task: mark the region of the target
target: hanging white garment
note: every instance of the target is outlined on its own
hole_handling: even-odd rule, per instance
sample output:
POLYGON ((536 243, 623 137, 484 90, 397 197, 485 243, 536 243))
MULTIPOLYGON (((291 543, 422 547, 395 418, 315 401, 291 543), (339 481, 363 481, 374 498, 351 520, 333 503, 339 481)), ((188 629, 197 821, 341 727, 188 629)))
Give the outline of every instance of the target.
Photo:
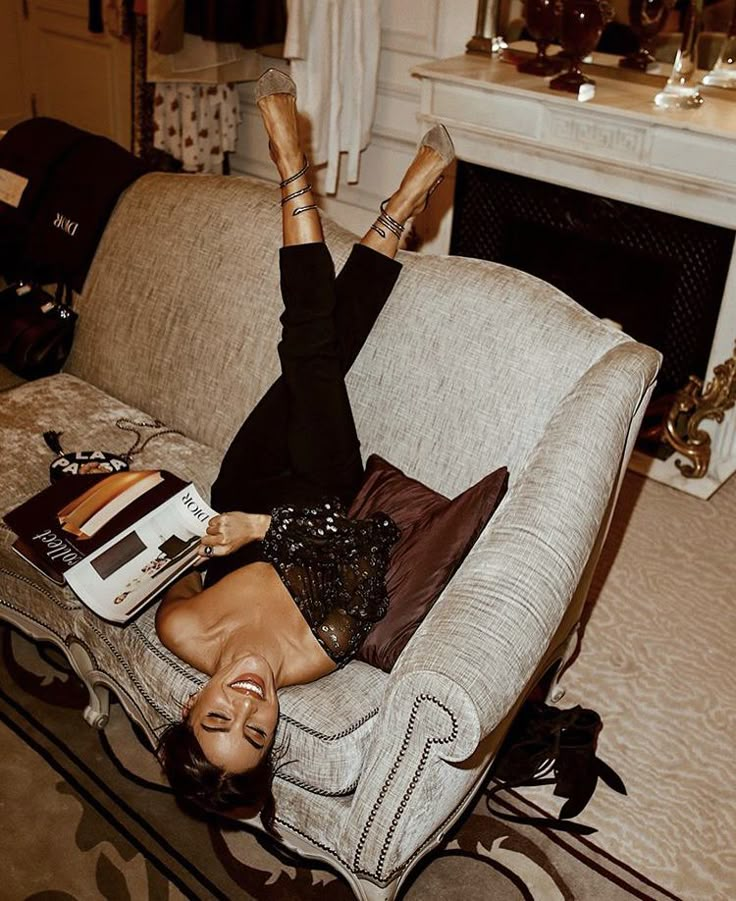
POLYGON ((380 47, 380 0, 288 0, 288 22, 283 56, 291 60, 291 75, 297 85, 299 110, 311 123, 310 159, 314 165, 327 164, 325 191, 333 194, 337 188, 340 152, 347 152, 347 181, 358 181, 360 151, 368 144, 375 111, 377 78, 380 47))
POLYGON ((184 172, 211 173, 221 173, 224 153, 235 149, 237 134, 237 126, 240 120, 239 95, 233 84, 217 85, 205 85, 177 83, 156 83, 154 98, 154 146, 182 161, 184 172))

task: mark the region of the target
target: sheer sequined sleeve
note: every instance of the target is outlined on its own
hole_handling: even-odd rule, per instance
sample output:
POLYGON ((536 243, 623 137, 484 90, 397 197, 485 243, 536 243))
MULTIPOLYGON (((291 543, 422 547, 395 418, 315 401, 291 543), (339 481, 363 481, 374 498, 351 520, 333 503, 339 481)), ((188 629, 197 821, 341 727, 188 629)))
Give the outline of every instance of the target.
POLYGON ((344 664, 354 655, 373 624, 385 615, 388 605, 385 581, 391 547, 398 540, 399 530, 389 516, 380 513, 364 520, 352 519, 346 516, 338 501, 328 501, 310 508, 279 507, 272 511, 271 525, 263 541, 264 556, 277 570, 318 640, 336 663, 344 664))

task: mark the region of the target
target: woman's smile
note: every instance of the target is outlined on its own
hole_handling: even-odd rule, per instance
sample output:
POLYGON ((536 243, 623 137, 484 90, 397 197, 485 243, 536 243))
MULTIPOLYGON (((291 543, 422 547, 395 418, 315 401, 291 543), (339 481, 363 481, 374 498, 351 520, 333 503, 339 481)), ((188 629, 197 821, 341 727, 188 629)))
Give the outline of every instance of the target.
POLYGON ((249 673, 238 676, 234 681, 229 683, 229 687, 235 691, 254 695, 262 700, 265 698, 265 686, 263 680, 258 676, 252 673, 249 673))

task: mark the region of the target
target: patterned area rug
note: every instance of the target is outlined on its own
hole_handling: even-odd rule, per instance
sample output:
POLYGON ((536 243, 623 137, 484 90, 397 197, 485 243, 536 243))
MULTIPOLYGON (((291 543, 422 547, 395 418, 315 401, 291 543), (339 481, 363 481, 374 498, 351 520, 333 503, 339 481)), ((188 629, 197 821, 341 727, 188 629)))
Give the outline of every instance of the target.
MULTIPOLYGON (((263 837, 241 828, 193 820, 178 810, 153 758, 117 704, 113 704, 110 723, 103 734, 87 727, 81 717, 87 696, 57 649, 32 643, 6 626, 0 626, 3 665, 0 669, 0 758, 3 762, 0 784, 0 858, 5 863, 0 897, 5 901, 61 901, 103 898, 111 901, 192 898, 348 901, 353 896, 341 877, 285 855, 263 837)), ((482 797, 446 842, 418 869, 400 897, 405 900, 477 901, 523 899, 530 901, 616 901, 633 897, 658 901, 677 898, 602 850, 606 839, 603 831, 589 839, 504 821, 489 814, 482 797)), ((539 816, 541 809, 517 796, 505 795, 503 805, 510 812, 539 816)), ((621 806, 630 799, 616 797, 621 806)))

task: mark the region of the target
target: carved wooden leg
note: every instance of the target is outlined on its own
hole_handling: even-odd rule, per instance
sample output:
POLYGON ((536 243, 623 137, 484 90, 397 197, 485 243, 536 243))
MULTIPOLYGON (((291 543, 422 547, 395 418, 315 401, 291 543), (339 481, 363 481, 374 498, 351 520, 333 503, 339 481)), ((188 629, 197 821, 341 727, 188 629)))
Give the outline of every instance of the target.
POLYGON ((567 666, 570 660, 573 656, 577 648, 579 640, 580 624, 578 623, 574 628, 567 641, 563 655, 551 681, 546 697, 546 702, 550 704, 554 704, 560 701, 565 695, 565 689, 559 685, 559 681, 567 666))
POLYGON ((109 690, 104 686, 92 681, 90 677, 95 668, 92 660, 82 644, 72 639, 68 644, 70 659, 75 671, 87 688, 89 695, 90 702, 83 712, 84 719, 91 726, 98 729, 104 729, 109 720, 109 690))
POLYGON ((362 901, 393 901, 398 889, 398 880, 383 888, 365 880, 356 880, 353 883, 352 887, 356 897, 362 901))

